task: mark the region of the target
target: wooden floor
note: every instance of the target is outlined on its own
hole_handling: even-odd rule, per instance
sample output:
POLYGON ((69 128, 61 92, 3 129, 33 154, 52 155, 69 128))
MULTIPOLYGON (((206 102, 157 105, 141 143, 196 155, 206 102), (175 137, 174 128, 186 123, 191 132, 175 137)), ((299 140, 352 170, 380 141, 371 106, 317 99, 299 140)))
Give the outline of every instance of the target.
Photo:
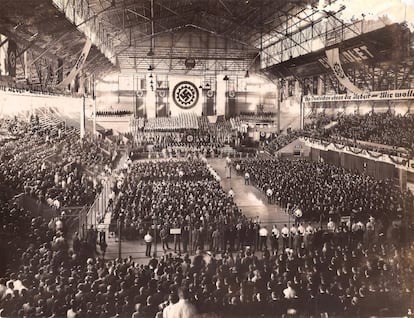
POLYGON ((221 184, 224 190, 228 192, 232 188, 235 194, 234 200, 238 207, 241 208, 243 214, 250 218, 258 218, 260 223, 268 224, 273 223, 281 224, 288 223, 288 215, 278 206, 274 204, 268 204, 268 200, 264 193, 263 193, 252 185, 245 185, 244 178, 243 176, 238 176, 233 168, 232 171, 231 178, 226 178, 225 169, 225 159, 210 159, 208 162, 214 170, 218 173, 221 178, 221 184))

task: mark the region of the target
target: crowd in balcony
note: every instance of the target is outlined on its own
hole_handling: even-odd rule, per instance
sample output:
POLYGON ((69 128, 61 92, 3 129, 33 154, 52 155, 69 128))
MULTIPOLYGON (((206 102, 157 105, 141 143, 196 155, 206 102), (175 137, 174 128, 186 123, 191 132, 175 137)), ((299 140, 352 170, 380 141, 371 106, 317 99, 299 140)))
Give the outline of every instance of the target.
POLYGON ((104 170, 103 167, 111 165, 111 158, 102 152, 97 142, 91 138, 85 137, 81 142, 76 135, 66 135, 66 130, 59 126, 57 133, 55 128, 37 124, 37 121, 25 122, 14 119, 1 119, 1 126, 6 128, 15 138, 0 145, 0 178, 1 182, 21 193, 25 193, 40 201, 48 204, 57 209, 67 206, 80 206, 92 203, 96 194, 100 191, 101 185, 97 175, 104 170), (93 169, 92 173, 85 172, 85 168, 93 169))
POLYGON ((412 152, 414 151, 414 116, 410 114, 404 116, 400 115, 395 115, 389 112, 381 113, 370 112, 370 113, 363 115, 349 115, 338 117, 338 124, 329 131, 329 136, 339 136, 357 141, 360 140, 395 147, 400 147, 408 149, 412 152))

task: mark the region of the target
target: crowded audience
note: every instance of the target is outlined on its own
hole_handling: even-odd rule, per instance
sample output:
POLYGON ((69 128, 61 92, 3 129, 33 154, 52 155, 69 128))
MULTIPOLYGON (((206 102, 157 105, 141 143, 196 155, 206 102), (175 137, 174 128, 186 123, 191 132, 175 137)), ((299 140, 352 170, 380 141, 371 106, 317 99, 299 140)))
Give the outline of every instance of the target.
POLYGON ((188 114, 184 113, 180 113, 178 116, 164 117, 149 118, 145 125, 144 130, 149 131, 177 131, 189 129, 198 129, 197 115, 193 113, 188 114))
MULTIPOLYGON (((143 162, 132 165, 119 190, 121 194, 112 214, 112 224, 121 220, 124 225, 124 235, 130 239, 143 237, 145 233, 153 224, 155 219, 160 229, 168 226, 168 234, 170 228, 179 228, 187 232, 191 230, 196 231, 200 241, 194 243, 194 250, 203 244, 206 236, 210 242, 212 232, 219 227, 222 232, 224 227, 232 227, 244 219, 232 199, 221 187, 218 181, 211 172, 205 162, 195 158, 184 160, 174 160, 151 162, 143 162)), ((189 251, 188 240, 175 244, 175 250, 189 251)))
POLYGON ((60 128, 58 134, 51 134, 52 128, 46 127, 39 130, 35 120, 28 123, 22 123, 15 119, 3 121, 3 126, 7 123, 11 132, 16 138, 0 146, 0 181, 18 192, 22 192, 57 209, 67 206, 81 206, 92 203, 102 187, 97 175, 107 167, 110 171, 111 158, 102 152, 97 141, 86 137, 81 142, 76 135, 67 135, 60 128), (86 168, 92 169, 87 173, 86 168))
POLYGON ((381 113, 370 112, 370 113, 363 115, 354 115, 342 116, 338 119, 338 123, 329 133, 332 135, 337 135, 355 140, 360 140, 397 147, 401 147, 409 149, 413 149, 414 139, 414 115, 394 115, 389 112, 381 113))
POLYGON ((100 111, 96 111, 96 116, 99 117, 119 117, 128 116, 132 115, 132 112, 128 110, 98 110, 100 111))
POLYGON ((234 253, 230 252, 204 254, 199 248, 194 257, 166 252, 162 257, 151 257, 146 265, 138 264, 131 257, 106 261, 100 257, 92 257, 90 253, 96 243, 96 232, 92 229, 88 232, 87 239, 81 240, 75 232, 73 239, 73 247, 69 248, 64 226, 59 219, 46 225, 43 220, 34 218, 27 226, 30 244, 15 255, 15 266, 8 269, 6 274, 0 278, 0 312, 2 317, 122 317, 165 318, 187 317, 247 317, 328 316, 364 317, 373 315, 405 316, 413 306, 412 293, 414 287, 412 277, 414 267, 411 261, 414 251, 414 245, 402 247, 398 240, 385 241, 375 234, 367 243, 357 240, 357 234, 349 236, 356 239, 350 249, 346 228, 330 233, 316 229, 308 230, 307 240, 295 246, 290 245, 284 249, 265 249, 261 252, 256 252, 250 247, 242 248, 234 253))
POLYGON ((248 173, 253 184, 264 192, 271 188, 275 201, 281 206, 302 209, 304 220, 323 220, 327 222, 330 217, 336 217, 353 214, 355 219, 365 221, 371 216, 389 222, 394 219, 402 219, 404 213, 413 213, 413 194, 409 191, 401 192, 391 180, 377 180, 364 174, 356 174, 339 167, 321 162, 310 161, 304 159, 294 160, 272 159, 268 160, 256 159, 232 161, 235 166, 239 165, 239 173, 243 174, 248 173))

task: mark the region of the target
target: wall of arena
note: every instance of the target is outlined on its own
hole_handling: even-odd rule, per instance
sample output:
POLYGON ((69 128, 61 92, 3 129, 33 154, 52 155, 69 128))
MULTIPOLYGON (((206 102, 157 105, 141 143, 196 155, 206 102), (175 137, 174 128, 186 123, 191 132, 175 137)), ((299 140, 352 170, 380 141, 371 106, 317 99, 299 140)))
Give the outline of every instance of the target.
POLYGON ((130 75, 110 76, 97 84, 97 110, 126 110, 133 111, 137 105, 143 105, 148 118, 156 117, 157 108, 167 107, 170 116, 176 116, 180 113, 191 112, 201 116, 203 112, 203 105, 207 100, 207 91, 212 90, 213 94, 214 104, 216 115, 226 115, 226 97, 228 92, 234 93, 235 105, 235 114, 242 112, 256 112, 260 110, 266 112, 275 112, 277 105, 276 85, 254 75, 248 78, 233 77, 229 74, 229 81, 223 81, 224 73, 209 77, 173 75, 162 75, 149 73, 144 75, 130 75), (174 90, 179 84, 184 82, 189 85, 181 90, 183 98, 188 98, 188 102, 192 102, 191 95, 195 95, 194 104, 180 103, 179 90, 174 90), (206 83, 210 85, 206 90, 206 83))
MULTIPOLYGON (((30 115, 35 112, 36 109, 48 109, 53 108, 58 110, 62 114, 75 119, 79 120, 83 103, 83 99, 79 97, 48 95, 25 93, 20 93, 5 91, 0 91, 0 116, 30 115)), ((87 115, 92 113, 93 109, 93 99, 85 99, 85 107, 87 115)))

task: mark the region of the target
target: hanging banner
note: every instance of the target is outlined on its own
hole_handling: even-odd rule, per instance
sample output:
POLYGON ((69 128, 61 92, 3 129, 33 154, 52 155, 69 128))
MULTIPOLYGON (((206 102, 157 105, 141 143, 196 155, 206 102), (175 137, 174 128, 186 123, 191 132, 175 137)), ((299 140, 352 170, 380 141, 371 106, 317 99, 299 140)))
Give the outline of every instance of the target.
POLYGON ((167 117, 168 115, 168 111, 167 107, 168 103, 168 89, 162 89, 158 88, 156 91, 156 117, 167 117))
POLYGON ((8 44, 9 42, 8 49, 8 72, 11 77, 16 77, 16 56, 17 46, 15 42, 13 40, 9 39, 8 44))
POLYGON ((78 59, 68 76, 60 83, 56 86, 62 88, 72 83, 76 76, 82 68, 86 60, 88 55, 91 48, 92 43, 90 39, 88 37, 87 39, 81 54, 78 59))
POLYGON ((209 116, 210 116, 214 115, 215 111, 214 109, 215 103, 215 92, 212 90, 204 90, 204 93, 206 97, 206 104, 205 111, 204 115, 209 116))
POLYGON ((226 118, 230 118, 235 117, 236 113, 236 92, 232 90, 227 92, 226 93, 227 101, 226 118))
POLYGON ((139 117, 145 117, 145 99, 146 91, 142 90, 138 90, 136 96, 136 116, 139 117))
POLYGON ((354 85, 349 79, 345 73, 342 67, 339 55, 339 48, 334 48, 330 50, 326 50, 326 54, 328 62, 338 80, 343 86, 347 88, 348 91, 357 94, 361 94, 364 92, 363 91, 354 85))
POLYGON ((196 76, 178 76, 172 75, 168 77, 170 90, 169 93, 170 102, 169 105, 172 116, 176 116, 183 113, 193 113, 201 117, 203 111, 203 107, 202 88, 200 88, 200 78, 196 76))
POLYGON ((304 102, 324 102, 351 101, 372 101, 401 100, 414 99, 414 89, 402 89, 400 90, 374 91, 361 94, 345 94, 323 95, 312 95, 304 96, 303 99, 304 102))
POLYGON ((63 81, 63 59, 59 58, 58 61, 57 78, 57 82, 59 83, 63 81))

